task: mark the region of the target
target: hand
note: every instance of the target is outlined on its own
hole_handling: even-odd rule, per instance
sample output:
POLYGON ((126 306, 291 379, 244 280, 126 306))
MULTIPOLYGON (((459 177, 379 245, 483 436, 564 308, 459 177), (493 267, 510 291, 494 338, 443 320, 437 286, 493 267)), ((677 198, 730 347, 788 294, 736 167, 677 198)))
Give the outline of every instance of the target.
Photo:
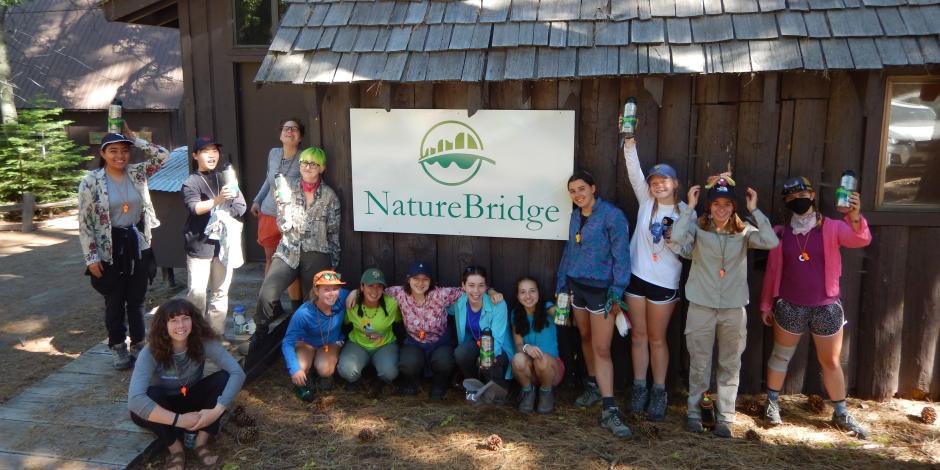
POLYGON ((237 196, 237 192, 234 191, 231 187, 227 186, 223 186, 221 190, 219 195, 225 200, 229 200, 233 199, 237 196))
POLYGON ((103 267, 100 261, 87 266, 91 274, 96 278, 101 278, 103 274, 103 267))
POLYGON ((188 412, 190 413, 180 414, 179 418, 177 421, 177 427, 180 428, 185 429, 193 431, 199 428, 195 427, 198 423, 200 418, 199 412, 188 412))
POLYGON ((197 423, 191 428, 188 430, 194 431, 208 427, 218 419, 224 411, 224 407, 218 406, 212 409, 204 409, 196 412, 199 416, 197 423))
POLYGON ((849 197, 850 208, 838 207, 837 208, 839 211, 847 214, 853 222, 859 219, 860 215, 860 194, 857 192, 853 192, 849 197))
POLYGON ((757 205, 758 195, 756 191, 749 187, 746 190, 746 206, 749 212, 753 212, 757 209, 757 205))
POLYGON ((690 187, 687 194, 687 203, 690 208, 694 208, 697 206, 698 200, 701 190, 701 185, 695 185, 690 187))
POLYGON ((291 381, 296 385, 301 387, 307 385, 307 375, 305 371, 301 370, 291 375, 291 381))
POLYGON ((525 346, 525 353, 530 357, 534 359, 541 359, 543 356, 543 352, 536 346, 530 344, 527 346, 525 346))
POLYGON ((503 301, 504 300, 504 296, 499 292, 491 288, 488 292, 490 299, 493 304, 497 304, 503 301))
POLYGON ((358 289, 353 289, 348 295, 346 301, 346 309, 351 309, 355 307, 358 296, 358 289))
POLYGON ((260 206, 257 202, 253 202, 250 209, 250 213, 255 217, 257 218, 259 216, 260 212, 260 206))
POLYGON ((130 129, 126 120, 123 123, 123 125, 122 132, 124 136, 132 140, 136 141, 137 136, 135 132, 130 129))
POLYGON ((761 318, 763 323, 767 326, 773 326, 774 320, 772 311, 762 311, 761 314, 761 318))

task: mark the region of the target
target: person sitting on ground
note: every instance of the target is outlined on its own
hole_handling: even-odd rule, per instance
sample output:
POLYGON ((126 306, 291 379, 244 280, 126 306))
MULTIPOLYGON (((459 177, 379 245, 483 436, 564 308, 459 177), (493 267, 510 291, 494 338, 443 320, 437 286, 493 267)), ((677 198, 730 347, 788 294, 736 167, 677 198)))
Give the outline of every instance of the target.
POLYGON ((236 361, 222 346, 217 335, 195 306, 185 299, 170 299, 157 309, 149 331, 147 344, 140 352, 132 374, 128 390, 128 405, 132 422, 155 433, 160 447, 167 447, 170 453, 167 469, 182 470, 185 466, 184 448, 180 438, 184 432, 196 432, 194 451, 204 466, 213 466, 220 458, 207 447, 209 438, 219 432, 219 419, 232 402, 244 383, 245 374, 236 361), (222 369, 203 378, 206 360, 214 363, 222 369))
POLYGON ((554 408, 553 388, 559 385, 564 375, 565 365, 559 357, 557 331, 553 320, 554 306, 542 299, 541 291, 535 278, 525 276, 516 282, 517 304, 511 314, 513 322, 513 337, 516 350, 512 363, 513 375, 521 387, 518 410, 526 414, 535 411, 536 398, 535 381, 538 385, 538 414, 550 414, 554 408))
POLYGON ((371 268, 364 272, 361 278, 360 291, 353 306, 346 310, 345 324, 352 327, 348 335, 348 343, 344 346, 339 358, 338 373, 345 380, 351 384, 358 384, 364 368, 371 362, 377 372, 376 395, 380 395, 384 384, 391 384, 398 375, 399 352, 397 338, 401 337, 401 333, 395 334, 401 325, 401 316, 398 305, 394 298, 385 294, 386 281, 381 269, 371 268))
POLYGON ((323 270, 313 276, 313 287, 310 292, 310 300, 302 305, 292 317, 288 326, 282 342, 282 353, 294 387, 295 394, 303 401, 313 401, 314 391, 310 384, 309 370, 313 366, 320 379, 317 387, 322 391, 332 390, 333 378, 341 348, 345 342, 342 330, 345 314, 345 299, 349 292, 340 287, 345 284, 339 274, 331 270, 323 270))

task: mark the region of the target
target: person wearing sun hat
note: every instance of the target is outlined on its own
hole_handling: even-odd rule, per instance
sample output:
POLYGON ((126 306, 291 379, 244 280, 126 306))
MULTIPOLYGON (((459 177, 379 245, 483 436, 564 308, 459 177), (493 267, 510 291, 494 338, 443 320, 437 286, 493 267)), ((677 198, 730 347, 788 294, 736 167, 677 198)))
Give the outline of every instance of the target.
POLYGON ((831 424, 864 440, 869 434, 846 409, 846 386, 840 359, 845 321, 842 304, 840 300, 841 248, 861 248, 871 243, 871 234, 866 220, 861 214, 859 193, 849 196, 850 206, 841 220, 825 217, 818 210, 817 194, 808 178, 798 176, 785 180, 781 196, 788 212, 786 224, 773 227, 782 242, 770 252, 764 277, 760 304, 761 318, 765 325, 773 327, 774 346, 767 365, 767 401, 764 419, 772 425, 782 424, 778 399, 790 361, 803 334, 810 331, 816 349, 824 384, 834 409, 831 424))
POLYGON ((385 293, 386 283, 383 272, 376 268, 369 268, 361 276, 359 293, 352 308, 347 308, 345 320, 347 328, 351 328, 348 335, 348 344, 344 347, 339 359, 338 372, 341 377, 351 384, 357 384, 364 368, 371 363, 375 369, 379 380, 375 382, 375 394, 380 396, 385 384, 391 384, 399 374, 398 365, 399 356, 398 339, 403 337, 401 325, 401 314, 396 300, 385 293))
POLYGON ((737 213, 736 184, 728 173, 708 178, 706 211, 697 219, 694 211, 702 189, 697 184, 688 190, 688 207, 683 209, 672 231, 672 243, 692 245, 692 264, 685 291, 689 303, 685 331, 690 358, 688 407, 686 429, 691 432, 704 432, 699 403, 704 393, 708 391, 711 379, 712 352, 717 338, 718 350, 717 395, 717 422, 712 433, 720 437, 732 437, 731 425, 735 417, 735 402, 738 388, 741 356, 746 344, 746 316, 745 307, 749 301, 747 277, 747 255, 749 249, 772 249, 778 245, 778 240, 768 219, 757 207, 757 192, 750 188, 746 188, 746 207, 756 221, 757 228, 741 219, 737 213))
POLYGON ((309 301, 304 303, 293 315, 286 330, 281 346, 282 353, 296 394, 301 400, 308 401, 313 400, 314 390, 309 372, 312 366, 320 379, 318 384, 319 390, 328 390, 332 388, 333 376, 345 338, 342 332, 345 316, 345 300, 349 291, 341 286, 346 285, 341 279, 340 274, 332 270, 324 270, 316 273, 313 277, 309 301))
POLYGON ((335 269, 339 265, 340 255, 340 202, 336 192, 321 179, 326 169, 326 154, 322 149, 311 147, 301 152, 298 158, 300 162, 301 179, 291 184, 289 193, 276 198, 277 212, 277 223, 282 235, 261 287, 255 321, 260 326, 268 323, 282 314, 280 300, 281 293, 299 276, 304 286, 310 286, 314 273, 327 268, 335 269))

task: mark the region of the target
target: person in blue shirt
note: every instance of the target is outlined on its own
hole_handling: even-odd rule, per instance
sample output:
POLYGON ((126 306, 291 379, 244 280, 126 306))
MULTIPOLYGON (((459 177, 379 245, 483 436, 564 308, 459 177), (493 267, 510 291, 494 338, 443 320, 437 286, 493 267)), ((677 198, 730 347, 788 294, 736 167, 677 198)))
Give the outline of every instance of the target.
POLYGON ((512 311, 513 337, 516 351, 512 363, 514 377, 521 387, 518 410, 524 413, 530 413, 535 410, 536 396, 535 383, 538 383, 538 406, 537 411, 541 414, 552 413, 554 406, 553 387, 557 386, 563 378, 565 367, 559 356, 556 328, 553 320, 554 308, 553 303, 543 301, 537 281, 533 278, 526 276, 516 282, 517 304, 512 311))
POLYGON ((331 270, 325 270, 317 273, 313 278, 313 287, 310 293, 310 301, 305 303, 293 314, 282 342, 282 351, 288 371, 295 388, 295 393, 302 401, 312 401, 314 394, 308 374, 312 365, 320 378, 319 387, 322 391, 331 389, 340 351, 345 340, 342 330, 345 314, 345 300, 349 292, 340 286, 345 285, 339 274, 331 270))
POLYGON ((493 303, 487 294, 487 274, 484 268, 477 266, 469 266, 462 273, 462 285, 464 292, 455 303, 448 307, 448 314, 454 317, 456 326, 457 346, 454 353, 457 364, 465 378, 477 378, 484 382, 491 381, 508 391, 508 379, 512 377, 509 362, 514 353, 513 344, 508 324, 508 315, 505 301, 493 303), (493 334, 495 359, 494 364, 491 368, 481 368, 479 364, 480 348, 480 340, 482 332, 488 328, 493 334))

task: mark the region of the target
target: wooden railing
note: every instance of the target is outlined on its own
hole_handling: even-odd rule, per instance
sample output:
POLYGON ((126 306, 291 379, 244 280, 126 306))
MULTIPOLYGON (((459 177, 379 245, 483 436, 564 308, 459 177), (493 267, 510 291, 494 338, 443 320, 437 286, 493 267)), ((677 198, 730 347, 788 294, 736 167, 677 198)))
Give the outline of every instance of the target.
POLYGON ((78 206, 77 198, 73 198, 61 201, 48 203, 38 204, 35 203, 35 196, 31 193, 23 193, 22 203, 0 206, 0 213, 9 212, 22 212, 22 223, 21 232, 29 232, 33 230, 33 217, 37 210, 42 210, 78 206), (29 213, 29 217, 25 216, 29 213))

